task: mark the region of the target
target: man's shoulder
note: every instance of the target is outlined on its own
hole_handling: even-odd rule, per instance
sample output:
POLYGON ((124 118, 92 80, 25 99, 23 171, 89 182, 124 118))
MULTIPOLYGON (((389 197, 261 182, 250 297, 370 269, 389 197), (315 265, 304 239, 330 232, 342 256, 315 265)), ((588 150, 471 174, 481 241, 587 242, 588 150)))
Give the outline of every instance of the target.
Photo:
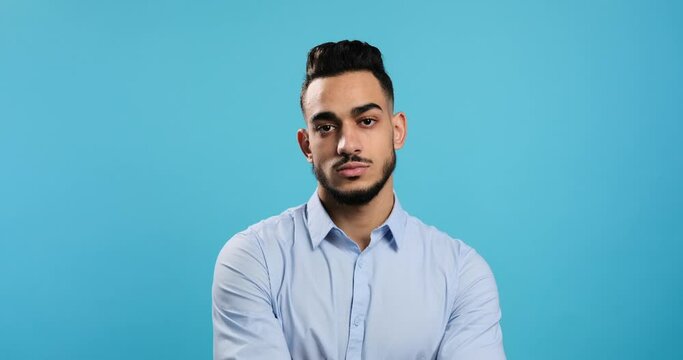
POLYGON ((420 239, 420 244, 438 251, 451 251, 459 255, 463 255, 473 250, 473 248, 459 238, 451 235, 437 226, 426 223, 419 218, 413 215, 407 214, 407 225, 406 230, 414 238, 420 239))
POLYGON ((409 215, 407 221, 407 231, 410 238, 412 246, 417 246, 417 249, 413 248, 426 256, 431 264, 438 264, 447 268, 459 269, 454 273, 459 275, 454 278, 459 278, 460 274, 467 269, 474 269, 474 273, 486 275, 492 273, 485 259, 472 246, 460 239, 452 236, 448 233, 432 225, 428 225, 418 218, 409 215))
POLYGON ((281 238, 283 234, 286 234, 293 229, 297 220, 302 218, 305 204, 288 208, 280 213, 266 218, 248 226, 242 230, 236 233, 228 239, 226 245, 232 242, 244 241, 257 242, 265 238, 281 238))

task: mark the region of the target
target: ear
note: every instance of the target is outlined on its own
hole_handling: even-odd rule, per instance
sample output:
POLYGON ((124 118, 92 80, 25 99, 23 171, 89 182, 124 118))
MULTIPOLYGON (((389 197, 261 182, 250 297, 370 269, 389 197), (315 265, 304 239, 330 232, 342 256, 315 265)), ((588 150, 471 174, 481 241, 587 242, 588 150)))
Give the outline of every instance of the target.
POLYGON ((313 162, 312 155, 310 148, 310 144, 307 131, 304 129, 299 129, 297 132, 297 140, 299 144, 301 150, 304 155, 309 163, 313 162))
POLYGON ((392 118, 393 134, 393 139, 394 149, 401 149, 405 142, 407 134, 407 119, 405 113, 401 112, 395 113, 392 118))

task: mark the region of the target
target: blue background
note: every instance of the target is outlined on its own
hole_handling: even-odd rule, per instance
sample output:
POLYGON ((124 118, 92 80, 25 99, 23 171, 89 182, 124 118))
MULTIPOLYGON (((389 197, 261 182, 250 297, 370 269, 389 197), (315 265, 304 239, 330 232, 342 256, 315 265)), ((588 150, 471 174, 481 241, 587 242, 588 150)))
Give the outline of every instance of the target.
POLYGON ((682 359, 683 305, 683 160, 683 5, 674 1, 478 1, 439 3, 395 2, 64 1, 1 0, 0 13, 0 357, 4 359, 206 359, 211 357, 210 289, 215 258, 228 236, 259 220, 307 201, 316 183, 295 142, 295 131, 304 124, 297 103, 307 50, 321 42, 350 38, 365 40, 381 48, 396 89, 396 108, 408 114, 409 134, 406 147, 398 153, 396 189, 407 211, 478 248, 493 268, 500 288, 505 346, 510 359, 682 359))

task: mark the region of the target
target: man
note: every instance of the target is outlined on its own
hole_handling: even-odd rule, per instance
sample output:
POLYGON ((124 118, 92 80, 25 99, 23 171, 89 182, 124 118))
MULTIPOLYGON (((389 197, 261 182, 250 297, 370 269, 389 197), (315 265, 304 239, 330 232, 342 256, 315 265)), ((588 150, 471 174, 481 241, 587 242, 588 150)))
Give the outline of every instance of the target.
POLYGON ((393 191, 393 172, 396 162, 395 150, 403 147, 406 137, 406 114, 394 111, 392 82, 384 69, 380 50, 357 40, 317 45, 309 52, 305 79, 301 92, 301 106, 307 126, 297 132, 298 143, 307 161, 311 163, 319 186, 307 203, 254 225, 232 237, 219 254, 214 273, 213 295, 214 359, 504 359, 497 287, 490 269, 481 256, 465 244, 407 214, 401 207, 393 191))

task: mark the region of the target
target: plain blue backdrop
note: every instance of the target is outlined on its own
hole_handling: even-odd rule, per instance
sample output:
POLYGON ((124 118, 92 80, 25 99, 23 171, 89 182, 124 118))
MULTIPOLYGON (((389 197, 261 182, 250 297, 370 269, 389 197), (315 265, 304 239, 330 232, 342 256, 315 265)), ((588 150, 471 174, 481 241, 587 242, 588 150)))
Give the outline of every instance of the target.
POLYGON ((226 239, 254 222, 305 202, 315 188, 314 177, 295 144, 295 132, 303 123, 297 101, 308 49, 320 42, 347 39, 367 40, 381 49, 396 90, 396 109, 407 112, 409 131, 406 148, 398 152, 396 190, 406 210, 476 248, 494 269, 500 290, 505 345, 509 359, 683 359, 680 338, 683 333, 683 145, 683 6, 678 1, 454 1, 446 3, 399 1, 368 2, 104 1, 40 1, 0 0, 0 359, 207 359, 211 357, 210 290, 215 259, 226 239))

